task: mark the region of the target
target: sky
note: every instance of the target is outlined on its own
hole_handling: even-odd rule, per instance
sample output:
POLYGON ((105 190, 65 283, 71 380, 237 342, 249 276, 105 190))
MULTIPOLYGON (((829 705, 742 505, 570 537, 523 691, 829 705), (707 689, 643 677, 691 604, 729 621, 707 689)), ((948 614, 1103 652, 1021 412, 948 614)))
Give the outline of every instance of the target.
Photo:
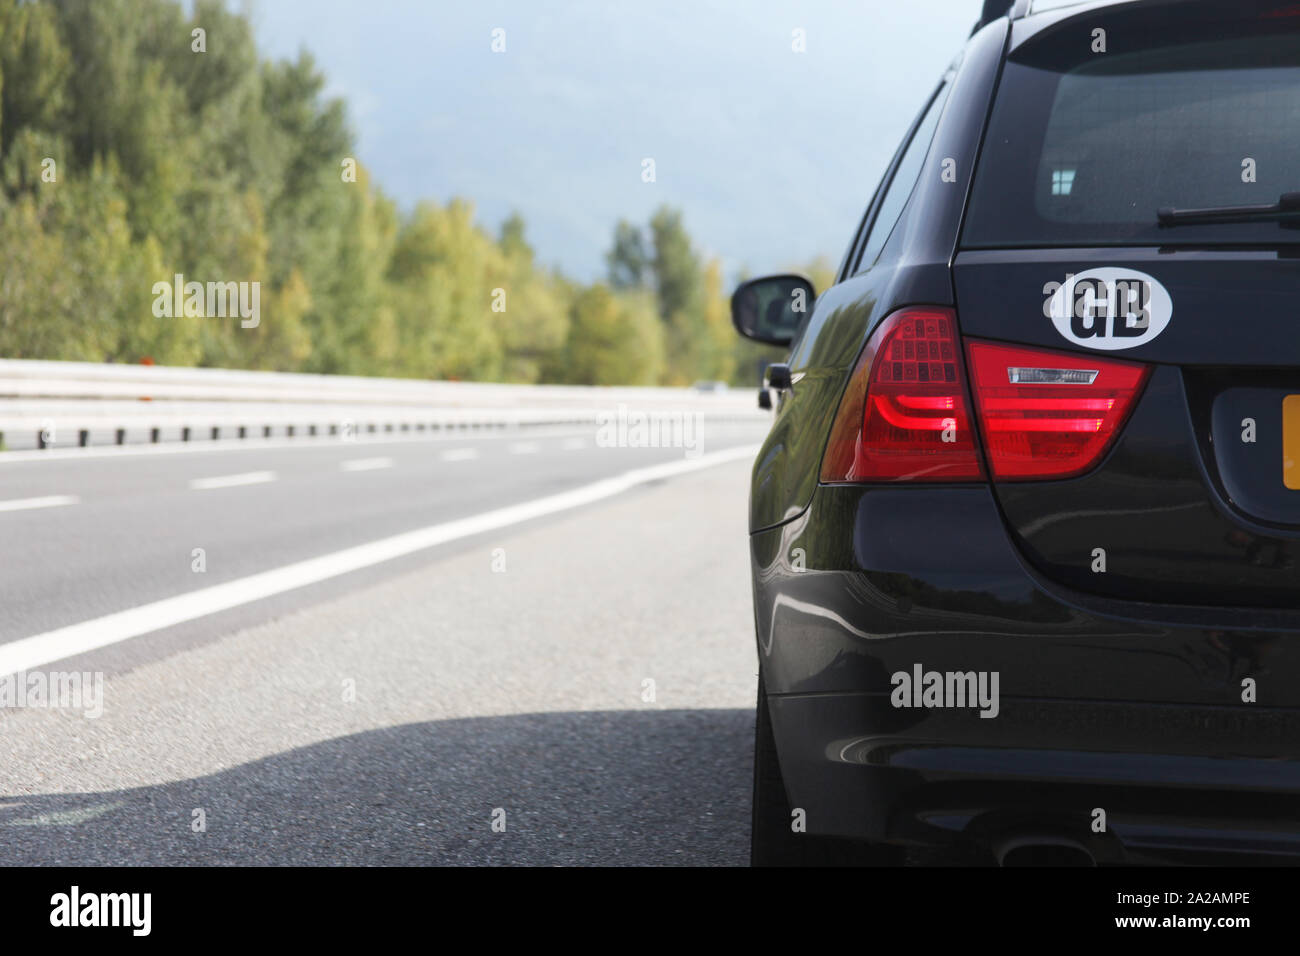
POLYGON ((479 222, 493 232, 512 211, 521 212, 538 259, 586 282, 605 275, 604 256, 619 218, 643 224, 663 202, 678 207, 700 252, 720 259, 727 275, 785 270, 824 256, 836 265, 898 141, 968 36, 981 0, 292 0, 256 0, 234 4, 251 15, 262 56, 289 59, 308 49, 328 79, 327 94, 346 100, 360 160, 404 211, 421 199, 473 201, 479 222), (493 52, 493 30, 504 30, 505 52, 493 52), (653 159, 655 182, 642 181, 645 159, 653 159), (793 50, 801 29, 805 52, 793 50))

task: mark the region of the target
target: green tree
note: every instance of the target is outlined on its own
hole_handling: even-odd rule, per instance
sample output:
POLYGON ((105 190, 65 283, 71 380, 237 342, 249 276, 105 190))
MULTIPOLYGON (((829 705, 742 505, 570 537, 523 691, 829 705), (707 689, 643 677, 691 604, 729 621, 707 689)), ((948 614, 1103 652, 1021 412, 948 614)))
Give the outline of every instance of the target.
POLYGON ((18 0, 0 0, 0 159, 7 155, 19 129, 41 136, 57 136, 66 120, 66 89, 71 69, 71 56, 60 35, 57 15, 50 5, 25 3, 18 0))
POLYGON ((523 218, 516 210, 501 225, 499 241, 502 251, 508 258, 516 260, 525 261, 531 266, 534 255, 534 251, 525 238, 525 223, 523 218))
POLYGON ((639 288, 645 285, 649 274, 649 260, 641 230, 625 220, 621 220, 616 224, 613 244, 606 256, 606 260, 610 286, 618 290, 639 288))
POLYGON ((702 269, 700 260, 686 231, 680 211, 664 206, 657 210, 649 223, 653 251, 650 265, 661 318, 671 322, 674 316, 689 316, 694 314, 701 304, 702 269))
POLYGON ((398 287, 398 322, 402 353, 411 374, 460 379, 495 379, 501 376, 504 355, 493 308, 493 281, 504 273, 503 257, 498 246, 474 224, 472 205, 454 200, 445 208, 429 202, 420 204, 397 238, 388 275, 398 287))
POLYGON ((657 320, 651 300, 645 296, 620 296, 606 285, 599 283, 579 291, 573 303, 572 319, 563 367, 557 370, 557 377, 566 383, 587 385, 652 384, 658 379, 663 348, 661 323, 657 320))

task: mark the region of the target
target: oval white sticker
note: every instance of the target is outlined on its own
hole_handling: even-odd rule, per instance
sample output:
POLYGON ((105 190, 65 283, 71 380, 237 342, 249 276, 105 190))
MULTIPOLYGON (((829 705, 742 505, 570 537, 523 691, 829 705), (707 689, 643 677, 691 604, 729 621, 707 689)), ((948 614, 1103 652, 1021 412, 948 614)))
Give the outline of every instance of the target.
POLYGON ((1052 282, 1043 288, 1047 298, 1043 310, 1062 336, 1076 344, 1090 349, 1115 350, 1132 348, 1149 342, 1162 333, 1172 318, 1172 299, 1163 285, 1149 274, 1125 268, 1103 267, 1067 275, 1065 283, 1052 282))

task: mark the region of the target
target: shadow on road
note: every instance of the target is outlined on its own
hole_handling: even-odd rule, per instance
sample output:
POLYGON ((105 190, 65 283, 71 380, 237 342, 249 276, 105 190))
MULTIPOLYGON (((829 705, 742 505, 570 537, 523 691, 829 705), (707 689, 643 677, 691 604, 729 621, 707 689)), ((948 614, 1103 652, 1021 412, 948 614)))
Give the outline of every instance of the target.
POLYGON ((6 865, 259 864, 437 865, 743 864, 747 863, 753 714, 750 710, 648 710, 543 713, 410 724, 338 738, 255 761, 211 775, 158 786, 98 793, 0 796, 0 858, 6 865), (505 832, 492 832, 495 808, 505 810, 505 832), (196 808, 205 813, 207 832, 192 832, 196 808))

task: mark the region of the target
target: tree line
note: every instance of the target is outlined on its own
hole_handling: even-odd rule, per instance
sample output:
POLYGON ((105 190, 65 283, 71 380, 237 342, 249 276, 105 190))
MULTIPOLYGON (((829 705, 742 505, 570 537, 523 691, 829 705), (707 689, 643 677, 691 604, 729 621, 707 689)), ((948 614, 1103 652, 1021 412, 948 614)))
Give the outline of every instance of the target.
MULTIPOLYGON (((492 233, 479 224, 469 201, 422 202, 403 214, 358 161, 343 102, 324 97, 325 78, 308 53, 277 63, 259 57, 248 20, 215 0, 197 0, 191 17, 175 0, 0 0, 0 357, 159 364, 529 383, 681 385, 702 379, 753 383, 757 360, 771 351, 740 342, 731 330, 722 269, 694 246, 678 210, 662 206, 645 225, 619 221, 612 236, 605 281, 582 284, 540 263, 517 213, 492 233), (157 308, 158 289, 177 276, 200 282, 257 282, 261 319, 255 323, 171 315, 157 308)), ((819 289, 829 279, 824 264, 815 263, 819 289)))

